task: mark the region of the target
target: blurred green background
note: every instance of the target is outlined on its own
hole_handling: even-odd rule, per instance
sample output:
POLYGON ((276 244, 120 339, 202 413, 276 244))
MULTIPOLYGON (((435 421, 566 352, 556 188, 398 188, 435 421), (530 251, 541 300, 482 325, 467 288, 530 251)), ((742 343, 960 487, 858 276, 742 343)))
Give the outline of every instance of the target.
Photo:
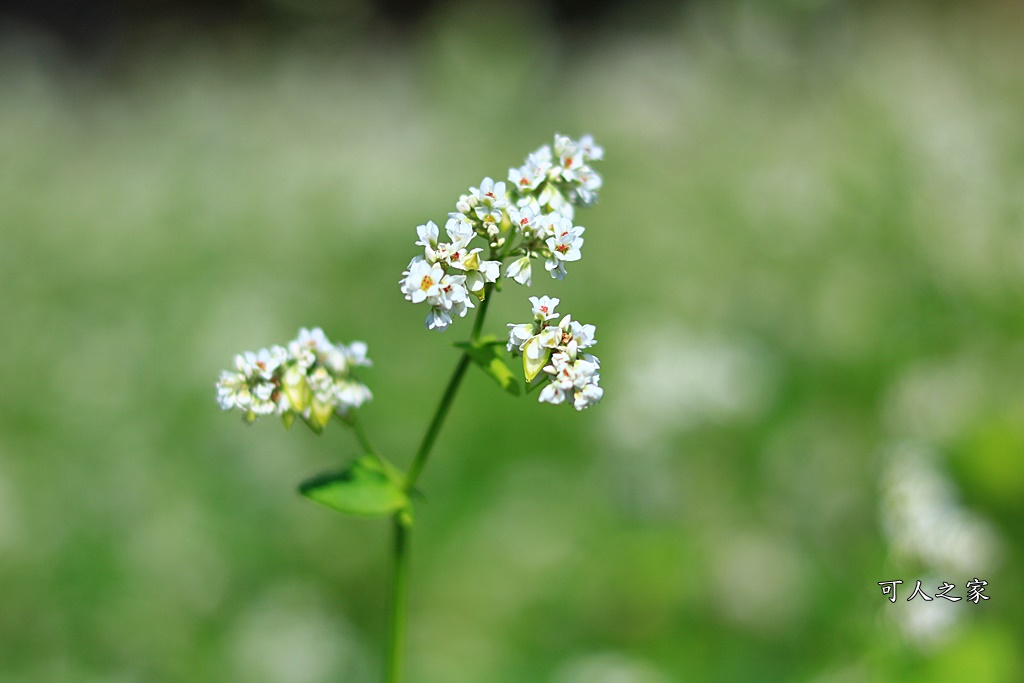
POLYGON ((321 325, 333 340, 366 340, 376 366, 363 376, 376 394, 363 419, 384 453, 407 465, 470 325, 430 334, 397 288, 420 222, 443 220, 459 195, 486 175, 500 177, 555 133, 592 134, 606 149, 600 205, 577 215, 587 230, 584 258, 561 283, 537 277, 531 292, 509 285, 490 309, 489 332, 529 317, 527 294, 561 296, 564 311, 597 325, 605 401, 585 414, 504 395, 480 372, 470 374, 426 471, 414 539, 408 679, 411 683, 934 682, 1013 683, 1024 679, 1024 391, 1024 16, 1018 3, 853 4, 798 2, 691 3, 639 17, 627 8, 585 28, 553 24, 537 5, 439 4, 408 32, 246 28, 203 34, 177 29, 139 34, 113 58, 80 60, 33 31, 6 30, 0 39, 0 478, 0 683, 376 681, 386 602, 389 525, 343 518, 296 495, 297 481, 358 453, 340 425, 320 437, 267 420, 248 428, 215 406, 213 382, 236 352, 290 340, 300 326, 321 325), (945 580, 962 596, 974 576, 989 581, 987 603, 905 601, 918 578, 930 594, 945 580), (882 596, 878 581, 903 580, 895 605, 882 596))

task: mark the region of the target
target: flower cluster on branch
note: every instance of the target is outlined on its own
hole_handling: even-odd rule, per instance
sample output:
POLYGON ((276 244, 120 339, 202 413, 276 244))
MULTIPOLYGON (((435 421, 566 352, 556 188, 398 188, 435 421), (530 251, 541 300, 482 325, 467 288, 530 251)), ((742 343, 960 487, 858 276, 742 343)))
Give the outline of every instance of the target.
POLYGON ((588 164, 603 158, 603 151, 589 135, 576 140, 556 134, 553 147, 546 144, 529 155, 523 166, 509 170, 508 182, 484 178, 479 187, 471 187, 468 194, 460 196, 445 225, 448 242, 439 242, 439 227, 431 221, 417 228, 418 242, 425 252, 411 260, 400 281, 401 291, 408 301, 429 305, 425 324, 428 329, 445 330, 454 317, 463 317, 484 295, 486 283, 497 282, 504 264, 504 276, 528 287, 532 281, 534 259, 543 259, 545 269, 553 278, 561 280, 566 274, 566 264, 580 259, 585 228, 574 223, 574 207, 595 204, 602 179, 588 164))
POLYGON ((565 315, 558 323, 553 322, 559 317, 555 310, 560 299, 545 297, 529 297, 533 307, 534 320, 530 323, 518 324, 510 323, 508 350, 523 357, 524 371, 527 381, 532 381, 542 370, 548 380, 539 397, 540 402, 559 404, 570 398, 576 410, 583 410, 600 401, 604 391, 599 385, 600 359, 582 351, 596 344, 594 325, 582 324, 565 315))
POLYGON ((373 397, 370 390, 354 376, 353 368, 370 366, 366 343, 355 341, 348 345, 332 343, 320 328, 309 329, 301 328, 297 337, 284 347, 276 345, 253 352, 245 352, 235 356, 234 370, 223 371, 217 383, 217 401, 223 410, 240 409, 245 420, 251 423, 259 416, 280 415, 289 427, 298 415, 315 431, 321 431, 334 413, 344 417, 351 408, 357 408, 373 397))

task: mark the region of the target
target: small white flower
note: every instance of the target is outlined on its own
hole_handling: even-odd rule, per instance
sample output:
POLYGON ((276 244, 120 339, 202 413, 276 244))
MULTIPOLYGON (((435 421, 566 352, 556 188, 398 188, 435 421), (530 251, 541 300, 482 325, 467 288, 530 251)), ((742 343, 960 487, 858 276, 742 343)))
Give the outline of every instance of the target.
POLYGON ((574 406, 578 411, 583 410, 599 402, 603 396, 603 388, 595 384, 586 384, 583 388, 576 391, 574 399, 574 406))
POLYGON ((416 304, 429 299, 436 299, 441 293, 440 284, 445 272, 439 266, 430 264, 424 261, 420 261, 411 264, 409 270, 404 273, 405 277, 402 283, 406 299, 416 304))
POLYGON ((505 188, 505 184, 502 180, 496 183, 488 177, 483 179, 479 188, 470 188, 471 196, 478 202, 474 210, 477 217, 484 222, 500 223, 502 219, 502 210, 509 204, 505 188))
POLYGON ((546 243, 550 253, 545 265, 546 269, 551 273, 554 278, 561 280, 566 273, 564 263, 580 260, 581 256, 580 249, 583 243, 582 234, 585 228, 572 226, 572 222, 564 217, 550 223, 550 229, 554 232, 554 236, 547 238, 546 243))
POLYGON ((596 330, 595 325, 583 325, 576 321, 571 320, 570 316, 565 316, 559 325, 562 335, 561 343, 566 347, 566 350, 570 357, 576 358, 578 351, 587 348, 597 343, 594 337, 596 330))
POLYGON ((529 205, 525 205, 521 207, 511 207, 509 210, 509 216, 514 229, 528 239, 534 235, 540 228, 540 223, 537 209, 533 206, 529 205))
POLYGON ((552 174, 570 182, 577 179, 576 170, 583 166, 584 156, 576 142, 565 136, 555 135, 554 151, 559 163, 552 170, 552 174))
MULTIPOLYGON (((454 275, 448 274, 443 277, 440 283, 438 300, 442 307, 449 310, 458 304, 462 304, 471 308, 474 306, 469 301, 469 295, 465 285, 466 277, 463 275, 454 275)), ((465 314, 464 309, 460 315, 465 314)))
POLYGON ((521 324, 509 323, 509 340, 507 346, 507 350, 511 352, 515 350, 523 351, 526 343, 534 336, 535 328, 534 324, 521 324))
POLYGON ((472 195, 461 195, 456 204, 456 209, 459 214, 467 215, 471 213, 476 205, 477 201, 472 195))
POLYGON ((444 330, 451 324, 452 320, 450 313, 444 309, 434 306, 428 313, 425 321, 425 325, 428 330, 444 330))
MULTIPOLYGON (((574 228, 572 232, 563 232, 558 236, 554 237, 550 237, 545 241, 548 247, 556 258, 565 261, 575 261, 581 259, 581 254, 580 250, 583 243, 583 238, 578 236, 582 232, 582 228, 574 228)), ((569 220, 563 219, 562 224, 569 223, 569 220)))
POLYGON ((223 371, 217 383, 217 400, 222 410, 230 410, 237 407, 246 408, 252 400, 249 393, 245 375, 239 372, 223 371))
POLYGON ((433 221, 429 221, 425 224, 417 227, 417 232, 419 239, 415 244, 428 248, 436 247, 438 241, 439 231, 437 226, 433 221))
POLYGON ((354 341, 343 348, 347 359, 350 366, 355 367, 372 367, 372 362, 367 356, 368 348, 366 342, 354 341))
POLYGON ((592 136, 588 134, 581 137, 578 143, 578 149, 586 161, 598 161, 603 159, 603 149, 595 144, 592 136))
POLYGON ((546 296, 540 297, 528 297, 533 307, 532 311, 536 319, 540 321, 546 321, 551 320, 557 317, 556 308, 560 301, 558 298, 553 298, 546 296))
POLYGON ((579 181, 578 185, 574 187, 570 194, 570 201, 575 197, 577 203, 584 206, 589 206, 597 202, 597 191, 602 185, 602 178, 588 166, 584 166, 577 170, 577 176, 579 181))
POLYGON ((564 261, 554 258, 550 258, 545 261, 545 267, 554 279, 559 280, 563 280, 567 272, 564 265, 564 261))
POLYGON ((531 155, 525 164, 517 169, 509 169, 508 181, 522 193, 535 191, 545 179, 547 171, 550 166, 550 162, 539 162, 534 155, 531 155))
POLYGON ((531 286, 531 260, 529 256, 525 256, 510 263, 506 270, 505 276, 513 278, 517 282, 527 286, 531 286))
POLYGON ((458 214, 452 214, 446 224, 446 231, 452 241, 453 244, 458 244, 460 249, 465 247, 472 240, 475 235, 475 230, 473 224, 466 216, 458 214))
POLYGON ((350 379, 340 379, 335 384, 335 392, 339 407, 346 411, 349 408, 358 408, 365 402, 373 398, 369 389, 363 384, 357 381, 350 379))
POLYGON ((538 402, 547 402, 556 405, 564 402, 566 393, 570 389, 562 384, 553 381, 543 388, 538 398, 538 402))
POLYGON ((490 261, 480 261, 479 270, 483 275, 485 282, 492 283, 497 281, 500 276, 501 261, 495 260, 490 261))
POLYGON ((317 366, 308 376, 308 381, 315 399, 325 403, 332 402, 335 392, 335 387, 333 375, 323 366, 317 366))

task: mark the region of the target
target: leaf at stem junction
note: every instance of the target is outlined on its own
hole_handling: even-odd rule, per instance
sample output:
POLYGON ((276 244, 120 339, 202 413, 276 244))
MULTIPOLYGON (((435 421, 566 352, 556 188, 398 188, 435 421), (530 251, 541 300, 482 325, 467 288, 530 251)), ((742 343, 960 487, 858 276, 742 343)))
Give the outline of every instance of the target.
POLYGON ((343 471, 325 473, 304 481, 299 487, 299 492, 310 499, 343 513, 363 517, 382 517, 390 515, 409 506, 409 499, 403 489, 400 475, 371 455, 364 455, 351 462, 343 471))
POLYGON ((516 396, 520 394, 520 387, 513 373, 504 361, 501 346, 503 342, 491 337, 484 337, 475 342, 460 342, 453 344, 458 348, 465 350, 471 360, 489 376, 497 382, 500 387, 509 393, 516 396))

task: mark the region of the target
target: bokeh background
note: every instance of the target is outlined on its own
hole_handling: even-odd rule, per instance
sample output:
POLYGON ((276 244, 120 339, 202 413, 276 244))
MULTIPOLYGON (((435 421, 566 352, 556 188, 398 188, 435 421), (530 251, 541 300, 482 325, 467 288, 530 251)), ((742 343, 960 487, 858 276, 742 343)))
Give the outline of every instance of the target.
MULTIPOLYGON (((561 296, 565 310, 597 326, 606 400, 586 414, 503 395, 481 372, 470 374, 424 477, 414 545, 408 678, 412 683, 937 682, 1013 683, 1024 679, 1024 126, 1024 13, 1019 3, 692 2, 687 4, 362 2, 8 3, 0 17, 0 683, 310 683, 377 680, 386 598, 388 523, 344 519, 297 496, 296 482, 358 453, 353 438, 338 427, 320 437, 267 420, 248 428, 215 406, 213 381, 237 351, 287 341, 301 325, 320 325, 337 341, 366 340, 376 367, 364 375, 376 396, 363 418, 383 452, 407 464, 469 326, 429 335, 396 286, 421 222, 443 219, 458 195, 487 175, 500 177, 555 133, 592 133, 607 150, 601 204, 577 216, 587 228, 584 258, 561 283, 538 278, 529 294, 561 296), (905 601, 918 578, 930 593, 947 580, 961 597, 973 577, 989 581, 983 604, 905 601), (898 603, 889 603, 877 582, 902 579, 898 603)), ((491 307, 490 332, 529 317, 525 291, 510 285, 491 307)))

